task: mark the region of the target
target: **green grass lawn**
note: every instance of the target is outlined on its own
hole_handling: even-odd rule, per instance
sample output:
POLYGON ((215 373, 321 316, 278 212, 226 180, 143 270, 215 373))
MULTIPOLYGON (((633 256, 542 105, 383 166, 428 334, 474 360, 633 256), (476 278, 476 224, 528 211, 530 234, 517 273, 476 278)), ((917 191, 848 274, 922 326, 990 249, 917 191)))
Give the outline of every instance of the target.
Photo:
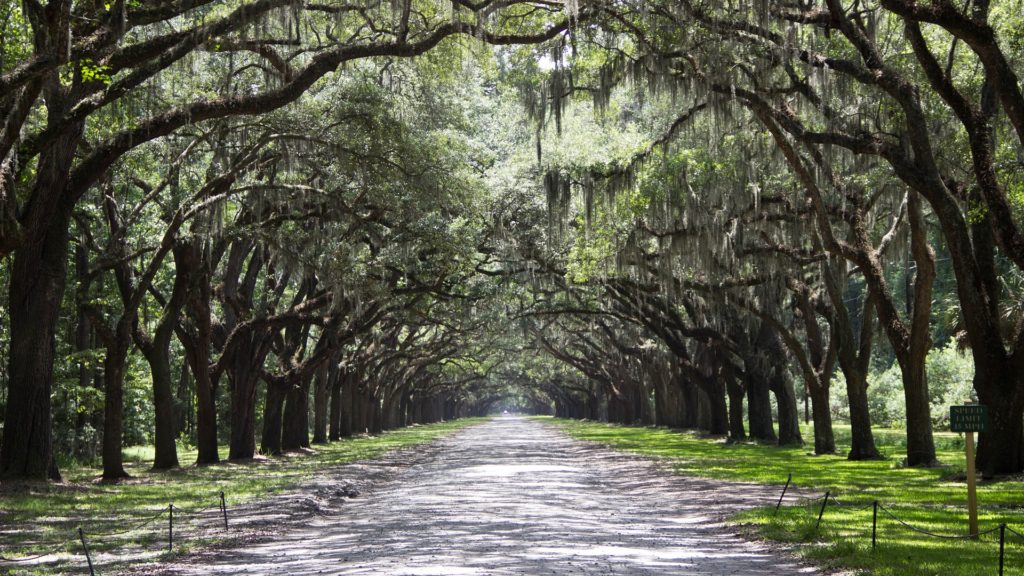
MULTIPOLYGON (((776 515, 773 502, 733 517, 737 523, 751 526, 766 538, 795 544, 800 553, 830 567, 845 567, 880 576, 912 575, 971 576, 998 573, 998 534, 987 535, 977 542, 933 538, 919 535, 879 512, 878 548, 871 550, 872 504, 875 499, 913 527, 948 535, 966 533, 966 483, 961 479, 964 466, 963 440, 958 434, 936 433, 939 458, 947 467, 931 469, 908 469, 900 466, 905 438, 900 430, 876 430, 876 441, 888 460, 852 463, 841 456, 813 456, 809 447, 785 448, 747 443, 727 445, 724 441, 661 428, 629 427, 584 421, 556 420, 552 421, 576 438, 603 443, 618 449, 668 460, 679 474, 781 485, 791 472, 795 486, 822 494, 828 489, 844 505, 827 507, 820 532, 814 529, 820 505, 786 506, 776 515)), ((1024 485, 1020 481, 980 482, 978 491, 981 531, 997 527, 1002 522, 1024 534, 1024 485)), ((1024 575, 1024 539, 1008 533, 1005 575, 1024 575)), ((841 455, 849 446, 849 427, 836 426, 835 432, 841 455)), ((809 429, 804 431, 805 441, 813 438, 809 429)))
MULTIPOLYGON (((317 446, 313 450, 243 463, 226 463, 199 467, 192 465, 168 472, 150 472, 152 450, 148 448, 125 449, 126 469, 133 478, 114 484, 99 483, 100 470, 89 466, 63 469, 64 483, 5 485, 0 490, 0 556, 14 558, 36 554, 55 542, 69 542, 68 550, 78 552, 76 528, 81 525, 89 535, 121 530, 155 515, 171 503, 185 510, 195 510, 219 504, 219 493, 224 490, 228 507, 250 502, 294 486, 326 467, 374 457, 391 450, 433 440, 479 421, 475 418, 399 429, 375 436, 362 436, 317 446)), ((123 540, 96 538, 89 546, 98 551, 125 544, 123 540)), ((195 451, 181 450, 178 457, 182 463, 195 462, 195 451)), ((13 567, 0 564, 1 575, 13 567)), ((166 528, 161 526, 159 538, 164 538, 166 528)), ((226 447, 220 456, 226 457, 226 447)))

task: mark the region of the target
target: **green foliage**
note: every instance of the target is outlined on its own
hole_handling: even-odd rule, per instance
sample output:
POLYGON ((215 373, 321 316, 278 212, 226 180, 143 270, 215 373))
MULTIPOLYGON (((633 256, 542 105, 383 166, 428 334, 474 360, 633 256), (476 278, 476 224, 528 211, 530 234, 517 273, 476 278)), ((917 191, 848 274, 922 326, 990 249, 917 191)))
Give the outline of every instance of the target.
MULTIPOLYGON (((948 342, 944 347, 932 349, 929 353, 926 362, 933 425, 940 430, 948 427, 949 406, 961 404, 973 396, 973 382, 974 370, 971 356, 957 349, 955 342, 948 342)), ((870 374, 868 380, 868 399, 873 421, 880 426, 891 427, 901 427, 905 425, 905 411, 901 373, 898 365, 894 363, 883 371, 870 374)), ((833 389, 842 395, 842 387, 838 386, 833 389)))

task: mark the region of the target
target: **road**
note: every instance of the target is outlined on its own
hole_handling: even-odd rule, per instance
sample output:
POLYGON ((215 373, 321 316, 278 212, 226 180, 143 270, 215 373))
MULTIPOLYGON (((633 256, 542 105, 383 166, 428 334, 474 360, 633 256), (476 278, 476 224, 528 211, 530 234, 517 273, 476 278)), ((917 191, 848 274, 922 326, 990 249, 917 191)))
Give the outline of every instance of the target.
POLYGON ((466 429, 424 449, 430 452, 371 491, 353 500, 337 513, 314 518, 305 526, 287 529, 270 541, 204 555, 198 560, 164 567, 163 573, 184 575, 243 574, 445 575, 716 575, 815 574, 819 572, 764 544, 743 539, 720 521, 726 514, 771 501, 776 488, 680 477, 654 462, 572 439, 552 425, 517 417, 501 417, 466 429))

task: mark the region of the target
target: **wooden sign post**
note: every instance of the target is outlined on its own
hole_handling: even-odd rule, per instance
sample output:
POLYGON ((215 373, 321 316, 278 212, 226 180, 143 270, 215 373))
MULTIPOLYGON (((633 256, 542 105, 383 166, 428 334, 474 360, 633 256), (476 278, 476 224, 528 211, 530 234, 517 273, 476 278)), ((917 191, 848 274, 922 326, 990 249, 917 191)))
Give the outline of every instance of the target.
POLYGON ((966 405, 950 407, 950 423, 951 431, 965 433, 966 464, 967 485, 968 491, 969 536, 976 540, 979 532, 977 512, 976 479, 974 433, 987 431, 988 421, 987 407, 983 405, 967 404, 966 405))

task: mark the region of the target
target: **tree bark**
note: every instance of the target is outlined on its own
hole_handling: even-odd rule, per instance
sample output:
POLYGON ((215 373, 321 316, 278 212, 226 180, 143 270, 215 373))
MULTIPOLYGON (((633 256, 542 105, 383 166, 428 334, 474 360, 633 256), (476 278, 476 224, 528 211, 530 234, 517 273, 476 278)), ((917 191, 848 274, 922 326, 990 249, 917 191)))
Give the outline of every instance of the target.
POLYGON ((313 444, 327 443, 328 439, 328 418, 333 372, 337 369, 332 366, 332 362, 325 362, 317 371, 314 391, 314 407, 313 444))
POLYGON ((283 415, 282 448, 286 450, 296 450, 310 446, 309 433, 309 390, 310 382, 308 378, 304 378, 299 382, 293 382, 287 392, 283 415))
MULTIPOLYGON (((24 219, 27 241, 14 255, 10 270, 9 286, 10 330, 9 384, 2 446, 0 450, 0 477, 8 479, 60 479, 53 452, 51 401, 56 328, 65 287, 70 223, 75 199, 65 193, 69 172, 83 127, 81 123, 76 124, 39 156, 34 199, 24 219)), ((60 115, 60 105, 50 112, 60 115)))
POLYGON ((104 423, 102 449, 103 480, 113 480, 128 477, 128 473, 124 470, 122 448, 124 420, 124 380, 126 363, 131 341, 129 328, 120 322, 111 341, 106 343, 106 356, 104 362, 104 389, 105 393, 104 410, 104 423))
POLYGON ((729 402, 729 442, 738 442, 746 439, 746 435, 744 427, 744 413, 743 400, 745 393, 742 385, 733 377, 729 377, 729 382, 726 383, 729 402))
POLYGON ((191 329, 178 329, 178 335, 195 380, 196 392, 196 414, 197 464, 203 465, 216 463, 220 461, 217 430, 216 395, 216 384, 210 372, 210 353, 212 342, 212 319, 210 302, 212 296, 210 264, 204 256, 205 251, 201 242, 193 241, 179 251, 175 251, 175 265, 177 274, 189 269, 192 280, 187 306, 191 329))
POLYGON ((266 390, 263 417, 263 427, 260 450, 262 454, 281 454, 283 450, 283 433, 284 405, 288 392, 286 385, 276 382, 272 383, 268 382, 266 390))
POLYGON ((825 386, 810 387, 810 394, 812 409, 812 416, 814 432, 815 454, 821 455, 826 454, 834 454, 836 450, 829 399, 829 388, 825 386))
POLYGON ((779 431, 778 446, 803 446, 803 441, 800 426, 800 415, 794 385, 787 372, 784 369, 775 373, 772 379, 770 387, 775 396, 778 413, 778 423, 779 431))

